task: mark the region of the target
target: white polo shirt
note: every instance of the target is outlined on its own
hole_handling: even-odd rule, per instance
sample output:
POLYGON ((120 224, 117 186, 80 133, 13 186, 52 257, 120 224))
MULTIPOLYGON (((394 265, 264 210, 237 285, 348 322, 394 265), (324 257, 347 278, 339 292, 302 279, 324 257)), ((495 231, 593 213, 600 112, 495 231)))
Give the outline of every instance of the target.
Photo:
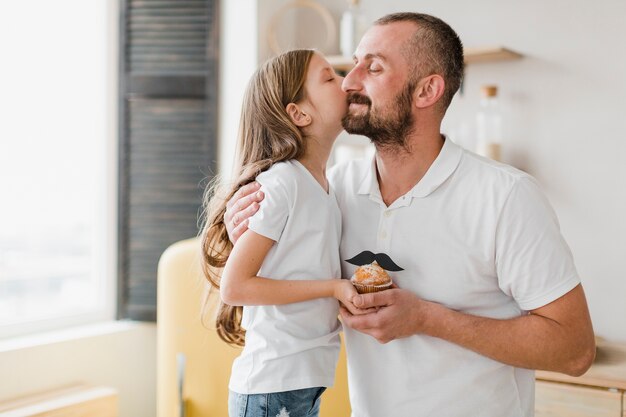
MULTIPOLYGON (((284 305, 244 306, 242 324, 246 330, 246 343, 241 355, 234 361, 229 387, 232 391, 243 394, 271 393, 306 388, 332 386, 340 345, 339 333, 342 328, 338 319, 338 301, 333 298, 322 298, 284 305)), ((318 279, 323 280, 341 277, 339 250, 341 231, 341 214, 332 188, 327 193, 302 164, 294 160, 273 165, 270 169, 256 177, 266 195, 257 213, 250 218, 249 229, 276 242, 269 251, 259 272, 259 276, 276 279, 303 280, 318 279)))
MULTIPOLYGON (((374 161, 355 161, 334 168, 329 174, 343 215, 341 253, 343 277, 350 277, 356 267, 344 261, 365 250, 387 253, 404 271, 390 273, 398 287, 410 290, 423 299, 439 303, 451 309, 479 316, 504 319, 517 317, 529 310, 543 306, 565 294, 580 283, 570 251, 561 235, 555 213, 532 177, 509 166, 486 159, 464 150, 446 139, 442 150, 426 174, 412 190, 386 208, 381 198, 374 161)), ((508 366, 441 339, 418 335, 381 344, 371 337, 345 327, 345 334, 348 357, 349 384, 353 417, 465 416, 496 417, 532 416, 534 405, 534 371, 508 366)))

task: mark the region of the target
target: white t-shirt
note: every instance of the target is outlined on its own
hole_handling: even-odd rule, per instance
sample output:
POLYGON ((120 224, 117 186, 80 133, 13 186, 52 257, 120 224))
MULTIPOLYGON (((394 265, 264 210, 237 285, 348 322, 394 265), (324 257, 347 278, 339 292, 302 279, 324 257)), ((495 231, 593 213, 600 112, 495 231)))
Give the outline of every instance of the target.
MULTIPOLYGON (((241 325, 246 329, 246 343, 241 355, 234 361, 229 388, 233 391, 242 394, 269 393, 315 387, 332 387, 340 344, 339 334, 341 327, 338 317, 338 301, 333 298, 321 298, 313 300, 285 305, 245 306, 241 325)), ((330 279, 341 277, 339 246, 341 231, 341 214, 332 188, 327 193, 302 164, 294 160, 274 165, 267 171, 256 177, 266 195, 257 213, 250 219, 249 229, 276 242, 267 254, 258 275, 266 278, 295 280, 330 279)))
MULTIPOLYGON (((446 140, 440 153, 426 174, 415 187, 388 207, 382 201, 377 180, 374 161, 355 161, 335 168, 328 174, 336 191, 343 217, 341 251, 343 261, 365 250, 387 253, 404 271, 389 273, 400 288, 411 290, 420 297, 458 311, 485 317, 504 319, 517 317, 551 302, 574 288, 580 282, 570 251, 561 235, 555 214, 533 178, 519 170, 475 155, 446 140)), ((371 337, 346 327, 345 332, 351 402, 354 417, 464 416, 497 417, 533 416, 534 404, 534 371, 508 366, 441 339, 417 335, 381 344, 371 337)), ((352 276, 355 266, 342 261, 343 276, 352 276)))

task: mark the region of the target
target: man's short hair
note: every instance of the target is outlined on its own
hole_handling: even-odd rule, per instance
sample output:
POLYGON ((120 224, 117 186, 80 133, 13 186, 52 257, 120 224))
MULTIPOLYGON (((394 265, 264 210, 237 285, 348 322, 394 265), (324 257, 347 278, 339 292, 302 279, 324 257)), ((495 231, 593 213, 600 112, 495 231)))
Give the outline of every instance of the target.
POLYGON ((462 42, 454 30, 446 23, 440 19, 430 15, 410 12, 388 14, 375 21, 374 25, 384 25, 396 22, 413 22, 418 26, 414 35, 403 48, 403 53, 415 73, 409 81, 416 82, 421 78, 433 74, 441 74, 445 81, 445 90, 441 100, 442 109, 445 113, 455 93, 459 90, 464 75, 464 59, 462 42))

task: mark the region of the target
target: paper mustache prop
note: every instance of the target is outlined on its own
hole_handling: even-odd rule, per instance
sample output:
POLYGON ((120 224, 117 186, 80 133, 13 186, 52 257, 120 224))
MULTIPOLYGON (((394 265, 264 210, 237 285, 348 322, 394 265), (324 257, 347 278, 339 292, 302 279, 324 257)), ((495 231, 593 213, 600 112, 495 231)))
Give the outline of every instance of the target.
POLYGON ((383 253, 379 253, 375 254, 370 251, 364 251, 350 259, 345 261, 349 263, 358 266, 360 266, 372 263, 375 261, 384 269, 390 271, 402 271, 403 269, 393 262, 389 255, 383 253))

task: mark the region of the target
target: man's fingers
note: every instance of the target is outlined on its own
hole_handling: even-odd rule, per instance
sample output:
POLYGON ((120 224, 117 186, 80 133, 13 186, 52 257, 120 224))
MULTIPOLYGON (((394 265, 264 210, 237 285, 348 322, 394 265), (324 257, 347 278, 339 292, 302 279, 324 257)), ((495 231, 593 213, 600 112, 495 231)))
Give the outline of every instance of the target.
POLYGON ((349 327, 353 327, 353 322, 352 318, 355 317, 345 306, 341 305, 340 308, 339 312, 343 323, 349 326, 349 327))
POLYGON ((375 313, 366 314, 360 315, 355 315, 350 312, 343 304, 340 308, 340 314, 343 323, 352 328, 360 331, 365 332, 369 329, 375 328, 376 326, 375 322, 376 318, 375 313))
POLYGON ((243 197, 245 197, 259 190, 260 186, 259 182, 253 182, 240 188, 227 203, 227 210, 228 210, 243 197))
POLYGON ((249 217, 258 210, 258 204, 264 197, 263 192, 259 191, 255 193, 242 198, 229 209, 227 211, 225 217, 225 221, 229 220, 228 216, 232 216, 230 220, 236 226, 241 222, 249 217), (257 204, 251 211, 247 211, 251 206, 257 204))
POLYGON ((263 192, 259 191, 241 197, 237 200, 236 198, 240 191, 246 189, 246 192, 254 191, 257 187, 248 187, 253 184, 249 184, 241 188, 229 201, 230 207, 225 211, 224 220, 229 238, 234 245, 238 239, 248 228, 248 218, 258 211, 259 207, 259 202, 263 200, 264 196, 263 192))
POLYGON ((248 221, 247 219, 240 223, 237 227, 236 226, 230 234, 230 237, 233 244, 235 244, 238 239, 248 230, 248 221))
POLYGON ((240 211, 234 219, 233 217, 233 223, 236 225, 240 225, 238 224, 242 222, 242 219, 246 220, 253 215, 259 210, 259 205, 260 204, 255 201, 254 201, 246 208, 240 211))
POLYGON ((355 306, 356 310, 356 314, 354 311, 353 314, 358 315, 368 314, 372 313, 376 313, 378 310, 378 308, 369 308, 365 309, 361 308, 356 308, 355 306))
POLYGON ((361 294, 354 297, 353 302, 356 307, 363 309, 385 306, 389 305, 391 302, 390 296, 392 295, 392 290, 379 291, 381 292, 361 294))
POLYGON ((350 312, 350 314, 356 315, 360 313, 358 313, 358 308, 357 308, 350 303, 342 305, 350 312))
POLYGON ((355 307, 352 303, 348 302, 350 303, 344 304, 342 304, 342 307, 346 309, 353 315, 362 315, 371 313, 376 312, 376 309, 372 308, 368 309, 363 309, 355 307))

